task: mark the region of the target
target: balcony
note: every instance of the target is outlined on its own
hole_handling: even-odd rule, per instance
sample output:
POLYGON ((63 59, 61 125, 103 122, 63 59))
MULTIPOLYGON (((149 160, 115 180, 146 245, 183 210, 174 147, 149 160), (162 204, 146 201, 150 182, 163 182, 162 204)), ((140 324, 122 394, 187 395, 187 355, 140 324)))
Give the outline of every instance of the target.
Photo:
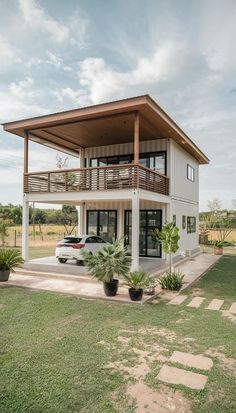
POLYGON ((127 164, 123 165, 117 165, 101 167, 93 167, 42 172, 24 173, 24 193, 44 193, 92 191, 98 191, 121 189, 126 189, 139 188, 165 195, 169 195, 169 179, 168 177, 150 169, 138 164, 127 164))

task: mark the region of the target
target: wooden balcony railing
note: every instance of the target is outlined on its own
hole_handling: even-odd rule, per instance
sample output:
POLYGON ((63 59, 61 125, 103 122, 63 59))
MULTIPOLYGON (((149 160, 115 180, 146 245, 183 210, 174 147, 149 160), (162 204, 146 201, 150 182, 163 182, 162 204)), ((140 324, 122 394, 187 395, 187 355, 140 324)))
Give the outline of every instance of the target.
POLYGON ((48 171, 46 172, 40 172, 26 173, 24 176, 24 193, 45 193, 66 192, 90 190, 105 190, 112 189, 135 188, 140 188, 166 195, 169 195, 169 178, 157 172, 138 164, 126 164, 122 165, 117 165, 101 167, 94 167, 74 169, 48 171))

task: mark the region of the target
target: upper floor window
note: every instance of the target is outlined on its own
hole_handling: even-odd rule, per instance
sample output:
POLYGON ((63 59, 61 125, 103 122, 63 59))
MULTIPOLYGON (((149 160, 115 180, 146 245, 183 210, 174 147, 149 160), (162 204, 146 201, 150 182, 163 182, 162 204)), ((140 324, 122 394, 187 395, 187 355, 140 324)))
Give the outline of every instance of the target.
MULTIPOLYGON (((162 174, 166 175, 166 170, 167 166, 166 159, 166 151, 160 151, 162 152, 146 153, 140 153, 140 157, 139 160, 140 164, 146 167, 154 170, 162 174)), ((104 166, 120 164, 128 164, 132 163, 134 158, 132 154, 128 155, 123 155, 93 158, 90 159, 90 166, 96 167, 99 166, 104 166)))
POLYGON ((196 217, 192 217, 188 216, 187 219, 187 233, 195 233, 196 231, 196 217))
POLYGON ((191 165, 187 164, 187 179, 193 182, 195 181, 195 170, 191 165))

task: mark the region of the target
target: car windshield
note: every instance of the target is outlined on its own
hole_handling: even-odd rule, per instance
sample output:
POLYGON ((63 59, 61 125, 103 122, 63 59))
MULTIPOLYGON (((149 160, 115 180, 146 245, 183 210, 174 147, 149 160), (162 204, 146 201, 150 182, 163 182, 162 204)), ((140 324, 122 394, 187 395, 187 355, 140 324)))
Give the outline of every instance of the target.
POLYGON ((63 244, 77 243, 81 242, 82 238, 76 237, 66 237, 61 241, 59 242, 63 244))

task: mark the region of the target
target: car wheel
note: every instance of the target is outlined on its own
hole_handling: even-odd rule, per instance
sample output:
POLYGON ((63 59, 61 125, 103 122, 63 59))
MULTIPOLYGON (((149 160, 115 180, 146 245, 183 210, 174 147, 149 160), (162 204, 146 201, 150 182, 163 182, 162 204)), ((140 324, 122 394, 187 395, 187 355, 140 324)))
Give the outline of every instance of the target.
POLYGON ((61 263, 66 263, 67 261, 67 259, 63 258, 58 258, 58 261, 61 263))

